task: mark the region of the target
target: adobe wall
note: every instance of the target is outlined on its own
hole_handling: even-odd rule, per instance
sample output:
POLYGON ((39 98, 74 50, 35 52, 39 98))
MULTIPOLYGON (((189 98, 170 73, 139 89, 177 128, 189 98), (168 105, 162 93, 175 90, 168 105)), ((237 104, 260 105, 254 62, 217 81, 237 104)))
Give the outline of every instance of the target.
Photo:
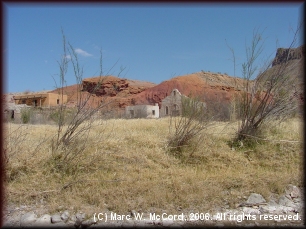
POLYGON ((43 105, 44 106, 56 106, 58 105, 57 103, 58 98, 59 100, 59 104, 63 104, 67 103, 67 95, 63 95, 63 98, 62 95, 53 93, 49 93, 46 95, 48 95, 43 105))
POLYGON ((58 105, 57 101, 59 98, 59 104, 63 104, 67 103, 67 95, 63 95, 63 99, 62 96, 60 94, 50 93, 46 93, 44 94, 32 94, 26 95, 16 96, 17 100, 15 100, 15 104, 25 104, 28 106, 35 106, 35 102, 33 101, 36 101, 36 106, 41 107, 45 107, 56 106, 58 105), (25 103, 23 102, 24 100, 25 102, 25 103))
POLYGON ((170 115, 170 114, 175 115, 179 115, 181 114, 182 106, 182 95, 177 89, 173 89, 170 95, 163 99, 162 101, 160 113, 160 117, 164 117, 170 115))
POLYGON ((128 118, 159 118, 159 107, 158 105, 152 106, 154 105, 137 105, 133 106, 126 106, 125 111, 127 119, 128 118))

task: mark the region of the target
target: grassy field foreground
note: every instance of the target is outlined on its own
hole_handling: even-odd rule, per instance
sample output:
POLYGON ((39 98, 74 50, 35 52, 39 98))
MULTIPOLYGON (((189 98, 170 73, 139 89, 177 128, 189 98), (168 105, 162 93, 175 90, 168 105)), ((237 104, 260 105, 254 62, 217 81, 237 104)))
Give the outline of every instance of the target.
MULTIPOLYGON (((271 193, 283 194, 287 184, 303 186, 302 181, 303 169, 302 121, 298 119, 292 119, 282 124, 267 130, 267 138, 277 140, 283 139, 289 141, 266 141, 258 143, 252 148, 240 148, 232 149, 228 144, 237 129, 237 123, 216 122, 212 124, 202 138, 199 147, 191 157, 188 156, 188 149, 185 149, 184 156, 179 157, 169 152, 166 147, 169 133, 169 119, 164 118, 156 120, 140 119, 129 120, 119 119, 108 120, 100 123, 92 129, 86 144, 86 149, 79 159, 75 161, 64 172, 53 168, 51 156, 51 136, 56 134, 57 128, 51 125, 20 125, 9 123, 5 124, 5 129, 9 134, 5 145, 8 149, 9 162, 6 168, 7 173, 5 182, 7 202, 19 205, 44 204, 50 213, 73 207, 74 211, 82 211, 89 214, 106 210, 124 214, 132 210, 140 212, 153 212, 160 213, 165 210, 170 214, 176 214, 182 211, 203 212, 211 211, 225 205, 235 208, 235 204, 243 202, 248 195, 253 192, 261 194, 269 201, 271 193)), ((72 151, 77 149, 71 145, 72 151)))

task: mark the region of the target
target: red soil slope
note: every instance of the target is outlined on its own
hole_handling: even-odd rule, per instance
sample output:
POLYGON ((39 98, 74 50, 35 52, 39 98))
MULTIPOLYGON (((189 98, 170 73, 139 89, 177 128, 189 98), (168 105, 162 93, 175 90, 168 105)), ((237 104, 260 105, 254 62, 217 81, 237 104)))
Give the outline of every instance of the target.
MULTIPOLYGON (((225 102, 229 101, 235 92, 240 91, 234 88, 236 86, 241 88, 243 80, 239 78, 234 78, 226 75, 207 72, 200 72, 187 75, 175 77, 169 80, 164 81, 158 85, 148 82, 124 79, 113 76, 85 78, 82 84, 78 89, 77 85, 68 86, 63 89, 64 93, 68 95, 68 105, 73 106, 77 105, 77 95, 76 91, 82 90, 82 96, 84 97, 89 96, 89 92, 94 92, 94 96, 90 99, 89 104, 91 106, 95 106, 103 101, 112 101, 110 108, 113 109, 115 108, 122 109, 129 105, 142 104, 153 104, 158 103, 160 106, 162 99, 169 95, 174 88, 176 88, 183 94, 187 96, 198 97, 204 101, 218 101, 225 102), (100 88, 96 90, 94 88, 100 82, 100 88)), ((51 91, 57 93, 59 89, 51 91)))
POLYGON ((170 94, 173 89, 176 88, 183 94, 187 96, 193 97, 197 97, 204 101, 207 100, 213 100, 225 102, 230 100, 234 93, 240 90, 235 89, 234 87, 236 84, 238 88, 241 88, 243 80, 239 78, 230 77, 226 75, 206 72, 200 72, 187 75, 175 77, 169 80, 165 81, 160 84, 146 90, 130 98, 135 101, 135 104, 152 104, 157 103, 161 105, 162 98, 163 99, 170 94))

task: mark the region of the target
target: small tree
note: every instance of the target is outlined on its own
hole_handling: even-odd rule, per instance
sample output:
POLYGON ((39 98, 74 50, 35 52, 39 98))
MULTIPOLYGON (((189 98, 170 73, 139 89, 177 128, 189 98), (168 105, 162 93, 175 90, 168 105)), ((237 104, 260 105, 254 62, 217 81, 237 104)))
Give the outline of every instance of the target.
POLYGON ((296 95, 301 92, 296 85, 301 81, 294 76, 289 74, 289 69, 293 67, 297 67, 296 64, 289 61, 289 54, 294 45, 299 28, 298 28, 295 34, 294 39, 289 48, 288 54, 285 58, 283 62, 279 64, 270 70, 271 62, 265 62, 269 63, 262 69, 257 77, 253 80, 254 75, 258 69, 255 62, 260 55, 263 49, 263 44, 262 35, 258 31, 254 31, 253 38, 251 45, 246 51, 247 56, 246 61, 242 66, 242 71, 245 81, 244 90, 241 94, 241 98, 239 104, 239 115, 240 119, 237 135, 234 142, 250 140, 262 134, 263 127, 268 125, 273 120, 277 120, 280 122, 289 117, 290 114, 297 110, 298 106, 296 95))
POLYGON ((201 139, 202 131, 207 128, 210 121, 206 111, 206 103, 201 102, 199 98, 190 98, 182 96, 181 115, 178 117, 176 113, 170 112, 169 136, 168 139, 168 147, 170 151, 174 152, 180 156, 182 156, 184 147, 189 147, 189 156, 191 156, 197 148, 198 144, 201 139))
POLYGON ((21 112, 21 120, 23 124, 26 124, 30 122, 32 114, 32 109, 28 108, 22 108, 20 112, 21 112))
POLYGON ((58 63, 60 71, 59 76, 59 84, 58 86, 55 80, 62 102, 65 92, 65 80, 70 62, 72 65, 75 79, 77 84, 76 97, 77 98, 76 105, 73 109, 69 108, 64 104, 59 104, 56 111, 55 110, 58 129, 56 135, 52 140, 52 154, 58 168, 63 168, 73 161, 77 159, 84 151, 86 147, 87 139, 89 133, 93 125, 94 115, 107 106, 109 103, 102 99, 96 103, 93 102, 95 93, 101 86, 106 77, 102 77, 102 53, 101 51, 100 64, 100 70, 99 79, 93 88, 90 88, 90 92, 83 92, 84 88, 82 88, 83 73, 83 69, 80 64, 78 56, 73 47, 70 43, 66 41, 66 38, 62 30, 63 40, 63 54, 61 59, 58 63))

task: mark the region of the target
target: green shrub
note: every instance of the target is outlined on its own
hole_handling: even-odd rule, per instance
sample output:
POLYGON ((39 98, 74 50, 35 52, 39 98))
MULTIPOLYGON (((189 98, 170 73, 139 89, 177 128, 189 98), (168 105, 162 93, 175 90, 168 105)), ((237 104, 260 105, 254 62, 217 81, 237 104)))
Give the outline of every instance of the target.
POLYGON ((60 110, 56 109, 57 110, 52 110, 49 115, 49 119, 50 119, 56 123, 57 123, 58 125, 61 120, 62 124, 69 123, 73 117, 73 115, 75 112, 75 110, 71 109, 65 109, 62 113, 60 110), (60 117, 60 114, 64 116, 62 117, 60 117))
POLYGON ((29 108, 25 108, 21 109, 21 120, 23 124, 29 123, 31 118, 32 110, 29 108))

